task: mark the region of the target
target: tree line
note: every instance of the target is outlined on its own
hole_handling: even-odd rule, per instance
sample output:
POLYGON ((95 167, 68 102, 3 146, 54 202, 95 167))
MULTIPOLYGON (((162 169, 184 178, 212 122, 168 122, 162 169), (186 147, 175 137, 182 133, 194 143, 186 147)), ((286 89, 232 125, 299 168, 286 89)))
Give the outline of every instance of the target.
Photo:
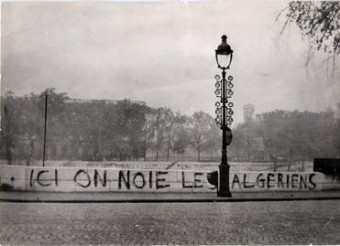
MULTIPOLYGON (((324 112, 292 111, 277 110, 258 115, 258 119, 249 121, 238 125, 234 131, 234 141, 231 150, 236 158, 240 157, 245 160, 255 160, 284 161, 290 162, 295 161, 313 160, 315 158, 335 158, 340 156, 340 119, 336 116, 336 112, 329 110, 324 112)), ((340 111, 340 103, 337 111, 338 115, 340 111)))
MULTIPOLYGON (((45 102, 47 94, 47 109, 46 160, 72 160, 95 161, 124 160, 167 160, 220 161, 221 131, 211 115, 201 111, 189 116, 176 112, 166 107, 152 108, 143 103, 129 100, 110 101, 106 100, 77 100, 69 98, 66 93, 58 93, 53 89, 48 89, 38 94, 32 94, 18 98, 11 91, 1 98, 2 114, 2 128, 0 136, 0 158, 12 163, 17 160, 25 161, 29 165, 42 159, 44 132, 45 102)), ((236 125, 233 129, 233 142, 228 148, 228 159, 232 161, 286 161, 311 160, 316 157, 337 157, 340 153, 340 120, 333 111, 317 112, 306 112, 278 110, 261 114, 255 119, 236 125)))
POLYGON ((10 164, 14 160, 26 160, 27 166, 35 160, 42 159, 44 132, 45 102, 47 94, 47 127, 46 146, 47 160, 74 160, 95 161, 118 160, 158 160, 183 159, 190 153, 192 158, 200 161, 203 154, 216 151, 220 142, 215 140, 219 138, 219 131, 212 116, 201 111, 189 116, 174 112, 168 107, 153 108, 148 106, 143 102, 137 102, 126 99, 117 101, 101 100, 71 100, 66 93, 58 93, 53 89, 48 89, 39 94, 32 94, 22 97, 17 97, 11 91, 2 97, 2 103, 1 159, 6 159, 10 164))

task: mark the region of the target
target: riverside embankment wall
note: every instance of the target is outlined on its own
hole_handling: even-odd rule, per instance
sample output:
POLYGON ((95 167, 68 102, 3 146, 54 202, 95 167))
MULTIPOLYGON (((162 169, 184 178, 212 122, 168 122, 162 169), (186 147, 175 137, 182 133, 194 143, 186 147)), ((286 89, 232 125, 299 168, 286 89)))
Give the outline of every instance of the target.
MULTIPOLYGON (((208 176, 211 171, 179 170, 163 170, 98 168, 62 167, 37 167, 9 166, 0 166, 0 184, 2 190, 7 189, 21 191, 39 191, 72 192, 216 192, 216 187, 208 182, 208 176)), ((340 190, 340 182, 339 177, 333 176, 328 176, 321 173, 313 172, 230 172, 230 188, 232 192, 256 192, 279 191, 321 191, 340 190)))

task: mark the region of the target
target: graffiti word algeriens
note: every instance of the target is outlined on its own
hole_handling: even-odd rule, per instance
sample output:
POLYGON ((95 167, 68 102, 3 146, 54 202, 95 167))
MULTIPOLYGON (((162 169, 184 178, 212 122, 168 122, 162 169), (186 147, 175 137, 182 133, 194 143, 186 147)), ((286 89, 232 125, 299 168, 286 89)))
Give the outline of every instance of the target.
POLYGON ((315 173, 289 173, 269 172, 264 173, 257 173, 255 176, 248 173, 236 173, 232 176, 231 181, 231 189, 240 189, 244 190, 257 189, 264 189, 293 190, 314 190, 316 187, 316 183, 314 179, 315 173))

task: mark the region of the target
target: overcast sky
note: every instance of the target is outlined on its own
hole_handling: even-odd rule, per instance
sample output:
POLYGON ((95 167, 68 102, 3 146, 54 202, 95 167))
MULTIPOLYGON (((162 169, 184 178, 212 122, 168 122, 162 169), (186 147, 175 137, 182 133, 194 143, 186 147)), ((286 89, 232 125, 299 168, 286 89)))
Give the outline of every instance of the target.
POLYGON ((102 1, 96 2, 2 2, 1 21, 1 54, 2 94, 11 89, 17 96, 41 91, 47 88, 56 88, 57 92, 65 92, 73 98, 117 100, 127 98, 144 101, 150 106, 157 107, 166 106, 186 114, 201 110, 214 115, 214 103, 216 99, 214 94, 215 74, 220 73, 215 62, 214 51, 220 43, 222 34, 226 34, 230 45, 234 51, 234 58, 229 74, 234 76, 234 98, 236 122, 242 121, 242 107, 249 102, 255 106, 255 114, 277 109, 318 111, 336 107, 340 95, 339 70, 327 76, 327 66, 321 64, 323 56, 316 57, 310 66, 308 77, 304 65, 308 48, 307 40, 303 40, 297 28, 293 23, 280 37, 280 32, 284 18, 276 21, 276 17, 287 5, 287 1, 235 1, 164 2, 133 2, 123 3, 102 1))

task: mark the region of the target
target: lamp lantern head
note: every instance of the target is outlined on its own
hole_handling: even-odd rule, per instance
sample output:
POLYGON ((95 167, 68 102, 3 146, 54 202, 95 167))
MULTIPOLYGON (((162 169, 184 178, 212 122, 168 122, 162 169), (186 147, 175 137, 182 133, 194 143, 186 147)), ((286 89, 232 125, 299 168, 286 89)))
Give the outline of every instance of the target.
POLYGON ((215 51, 216 56, 216 60, 218 67, 219 68, 225 70, 225 69, 229 69, 232 61, 233 50, 231 49, 230 45, 228 45, 227 41, 227 37, 228 36, 224 35, 220 38, 222 38, 222 42, 217 48, 215 51))

